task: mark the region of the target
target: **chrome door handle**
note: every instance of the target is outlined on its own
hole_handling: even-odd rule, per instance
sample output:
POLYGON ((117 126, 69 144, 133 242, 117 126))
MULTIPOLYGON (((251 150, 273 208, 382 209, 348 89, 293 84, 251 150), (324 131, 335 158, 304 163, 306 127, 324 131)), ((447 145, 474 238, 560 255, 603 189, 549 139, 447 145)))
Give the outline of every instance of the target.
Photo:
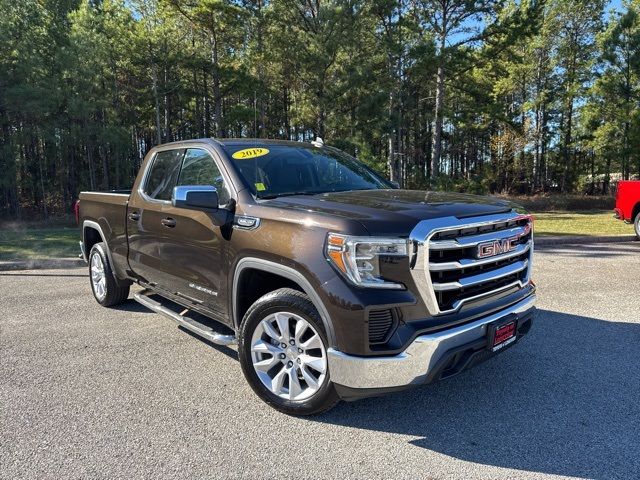
POLYGON ((176 226, 176 221, 172 218, 166 218, 161 220, 162 225, 169 228, 172 228, 176 226))
POLYGON ((140 214, 137 212, 131 212, 128 216, 129 220, 134 221, 138 221, 140 218, 140 214))

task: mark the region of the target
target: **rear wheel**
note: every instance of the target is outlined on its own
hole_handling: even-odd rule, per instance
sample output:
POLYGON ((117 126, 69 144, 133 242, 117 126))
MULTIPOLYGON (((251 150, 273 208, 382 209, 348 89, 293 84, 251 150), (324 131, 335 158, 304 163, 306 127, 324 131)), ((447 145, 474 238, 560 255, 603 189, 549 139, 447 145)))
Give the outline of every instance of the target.
POLYGON ((634 227, 637 238, 640 240, 640 211, 636 216, 634 220, 634 227))
POLYGON ((254 303, 245 315, 240 331, 239 356, 242 370, 251 387, 260 398, 273 407, 287 414, 300 415, 316 414, 329 409, 340 400, 330 379, 327 358, 327 339, 319 314, 307 296, 293 289, 283 288, 267 294, 254 303))
POLYGON ((90 281, 94 297, 99 304, 106 307, 113 306, 121 303, 127 299, 129 294, 129 285, 123 287, 118 285, 111 268, 104 243, 100 242, 95 244, 92 248, 89 257, 89 265, 90 281))

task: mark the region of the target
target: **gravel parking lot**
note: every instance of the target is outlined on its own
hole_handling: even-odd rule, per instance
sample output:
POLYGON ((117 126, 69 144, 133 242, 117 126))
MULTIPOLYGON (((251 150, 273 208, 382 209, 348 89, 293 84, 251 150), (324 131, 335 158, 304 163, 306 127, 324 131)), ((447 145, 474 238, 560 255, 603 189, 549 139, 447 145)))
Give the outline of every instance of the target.
POLYGON ((335 410, 314 418, 290 418, 269 408, 256 398, 242 377, 234 350, 214 346, 186 333, 169 320, 146 310, 131 300, 118 309, 103 309, 93 300, 85 269, 0 272, 0 479, 31 478, 422 478, 544 478, 556 476, 600 478, 637 478, 640 467, 640 243, 545 247, 536 253, 535 278, 539 288, 539 314, 530 335, 509 351, 455 378, 394 395, 339 405, 335 410))

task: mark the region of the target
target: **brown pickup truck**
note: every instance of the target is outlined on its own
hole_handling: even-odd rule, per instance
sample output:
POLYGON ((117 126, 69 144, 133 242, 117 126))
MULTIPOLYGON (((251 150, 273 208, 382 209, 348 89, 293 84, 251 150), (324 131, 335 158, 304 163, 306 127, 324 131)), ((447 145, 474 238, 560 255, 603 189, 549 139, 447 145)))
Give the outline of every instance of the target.
POLYGON ((80 197, 81 249, 90 269, 90 281, 95 298, 102 306, 112 306, 127 300, 131 284, 140 285, 133 298, 153 311, 170 317, 185 328, 219 345, 238 344, 239 363, 249 384, 260 398, 281 411, 299 415, 319 413, 343 399, 352 400, 451 377, 509 347, 531 329, 536 289, 530 278, 533 249, 532 218, 507 201, 459 194, 401 190, 347 154, 316 142, 311 144, 279 141, 202 139, 162 145, 149 151, 131 192, 83 192, 80 197))

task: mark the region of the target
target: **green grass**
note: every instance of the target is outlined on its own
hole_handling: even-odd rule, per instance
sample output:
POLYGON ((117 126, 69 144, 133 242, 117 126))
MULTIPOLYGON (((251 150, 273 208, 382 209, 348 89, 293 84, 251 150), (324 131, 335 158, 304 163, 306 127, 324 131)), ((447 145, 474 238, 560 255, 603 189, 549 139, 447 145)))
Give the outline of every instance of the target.
POLYGON ((78 255, 80 237, 78 228, 59 228, 24 229, 0 227, 0 260, 11 260, 45 258, 55 258, 74 257, 78 255))
POLYGON ((633 235, 634 231, 633 226, 615 219, 611 211, 606 211, 599 210, 576 213, 568 212, 554 212, 534 213, 535 221, 535 235, 559 235, 604 236, 627 235, 633 235))

